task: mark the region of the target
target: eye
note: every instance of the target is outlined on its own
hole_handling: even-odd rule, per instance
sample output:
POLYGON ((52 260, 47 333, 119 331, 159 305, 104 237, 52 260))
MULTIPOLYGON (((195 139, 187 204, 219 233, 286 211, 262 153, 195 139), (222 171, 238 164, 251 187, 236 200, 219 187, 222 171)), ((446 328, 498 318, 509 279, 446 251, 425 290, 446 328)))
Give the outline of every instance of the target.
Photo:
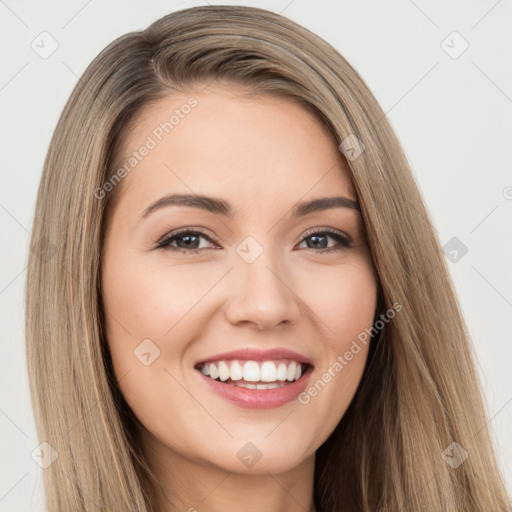
POLYGON ((308 248, 319 249, 315 251, 320 253, 343 250, 352 247, 352 242, 350 238, 342 232, 331 228, 325 228, 321 229, 315 229, 306 233, 302 240, 301 245, 311 239, 312 246, 306 247, 308 248), (326 245, 328 244, 327 239, 329 238, 333 239, 338 242, 339 246, 329 247, 326 245))
MULTIPOLYGON (((206 249, 211 249, 212 244, 218 244, 217 240, 198 229, 185 228, 165 235, 157 244, 156 249, 165 249, 190 254, 197 254, 206 249), (201 248, 200 238, 202 238, 210 242, 201 248)), ((320 253, 343 250, 352 247, 352 242, 350 238, 342 232, 331 228, 327 228, 319 229, 317 228, 306 233, 302 239, 300 245, 311 240, 311 244, 306 248, 313 249, 320 253), (329 247, 327 240, 330 238, 338 242, 338 246, 329 247)))
POLYGON ((203 238, 209 241, 211 244, 216 242, 212 240, 212 238, 199 230, 194 230, 187 228, 176 232, 172 232, 164 236, 157 244, 156 249, 161 249, 163 248, 183 253, 199 254, 202 250, 212 248, 208 246, 204 247, 200 247, 200 239, 203 238), (176 242, 178 246, 170 245, 176 242))

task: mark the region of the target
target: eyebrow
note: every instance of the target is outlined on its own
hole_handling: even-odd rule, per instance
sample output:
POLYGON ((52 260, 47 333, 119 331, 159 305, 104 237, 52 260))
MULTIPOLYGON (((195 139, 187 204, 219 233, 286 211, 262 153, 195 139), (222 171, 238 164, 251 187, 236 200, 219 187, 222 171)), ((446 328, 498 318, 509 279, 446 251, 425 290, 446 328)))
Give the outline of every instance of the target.
MULTIPOLYGON (((228 217, 233 217, 236 213, 229 203, 222 199, 208 196, 192 194, 170 194, 159 199, 147 207, 140 216, 139 222, 154 212, 160 209, 172 206, 183 206, 201 209, 211 213, 228 217)), ((335 196, 316 199, 299 203, 295 205, 291 212, 292 217, 300 217, 312 213, 338 207, 352 209, 360 211, 360 206, 356 201, 342 196, 335 196)))

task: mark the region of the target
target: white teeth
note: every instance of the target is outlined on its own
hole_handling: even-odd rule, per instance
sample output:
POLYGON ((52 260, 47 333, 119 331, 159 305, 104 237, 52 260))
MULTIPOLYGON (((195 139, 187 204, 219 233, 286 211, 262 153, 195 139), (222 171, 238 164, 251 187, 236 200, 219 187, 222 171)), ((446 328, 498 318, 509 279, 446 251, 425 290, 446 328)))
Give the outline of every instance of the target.
POLYGON ((210 363, 209 374, 212 379, 217 379, 218 377, 218 371, 216 365, 212 363, 211 365, 210 363))
POLYGON ((277 369, 277 380, 282 381, 288 380, 287 379, 287 368, 285 364, 284 363, 280 363, 277 369))
POLYGON ((241 380, 243 377, 243 369, 239 362, 237 361, 232 361, 231 364, 230 370, 230 374, 231 380, 236 381, 241 380))
POLYGON ((285 385, 286 384, 281 383, 273 382, 272 383, 264 384, 259 384, 257 385, 257 389, 273 389, 281 387, 285 385))
POLYGON ((219 377, 221 381, 226 381, 230 376, 230 370, 226 363, 223 361, 219 361, 218 365, 218 369, 219 377))
POLYGON ((242 387, 250 389, 257 389, 257 385, 255 384, 241 383, 237 382, 239 383, 234 384, 239 387, 242 387))
POLYGON ((243 380, 251 382, 260 382, 260 369, 258 363, 254 361, 247 361, 243 367, 243 380))
POLYGON ((286 384, 280 382, 276 382, 264 384, 251 384, 238 382, 234 384, 237 386, 252 389, 273 389, 285 386, 286 384))
POLYGON ((260 370, 261 376, 259 380, 263 382, 275 382, 277 373, 276 368, 274 363, 270 361, 265 361, 262 365, 260 370))
POLYGON ((302 371, 301 369, 301 365, 297 363, 294 378, 296 380, 298 380, 301 376, 302 371))
POLYGON ((205 376, 209 376, 214 380, 218 379, 223 382, 228 380, 235 381, 243 381, 240 385, 254 389, 271 389, 285 385, 287 381, 291 382, 299 379, 302 375, 302 364, 295 361, 286 362, 282 361, 265 361, 261 362, 253 361, 246 361, 242 364, 236 360, 223 360, 207 363, 201 366, 200 370, 205 376), (268 387, 267 383, 277 384, 277 386, 268 387), (255 384, 247 384, 248 382, 253 383, 259 383, 257 388, 255 384))
MULTIPOLYGON (((296 367, 296 363, 293 361, 292 361, 289 366, 287 372, 287 379, 288 381, 292 381, 295 379, 296 367)), ((211 372, 210 375, 211 377, 211 372)))

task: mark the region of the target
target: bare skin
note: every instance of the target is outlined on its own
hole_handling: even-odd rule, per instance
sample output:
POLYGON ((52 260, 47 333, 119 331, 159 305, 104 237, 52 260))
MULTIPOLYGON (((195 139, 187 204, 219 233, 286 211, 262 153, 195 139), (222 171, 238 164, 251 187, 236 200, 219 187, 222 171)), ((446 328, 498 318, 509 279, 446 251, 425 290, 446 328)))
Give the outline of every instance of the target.
POLYGON ((198 102, 122 181, 119 199, 108 220, 102 266, 102 290, 107 319, 107 338, 121 392, 141 423, 142 448, 159 482, 157 495, 160 511, 315 511, 313 500, 315 452, 334 430, 356 392, 365 365, 368 347, 364 346, 339 372, 332 369, 339 356, 345 354, 360 332, 372 326, 376 305, 377 287, 359 210, 350 207, 334 207, 294 218, 291 211, 298 202, 338 195, 356 201, 346 162, 323 125, 312 114, 287 99, 265 96, 242 98, 233 87, 217 84, 200 93, 174 94, 147 108, 132 128, 122 148, 127 157, 143 145, 158 126, 193 96, 198 102), (294 400, 273 409, 244 409, 213 393, 193 364, 200 359, 244 347, 263 349, 282 347, 303 354, 313 361, 310 387, 330 369, 331 379, 305 403, 294 400), (235 213, 230 217, 188 206, 169 206, 157 209, 140 220, 145 209, 163 196, 174 193, 210 195, 228 202, 235 213), (248 442, 255 446, 262 457, 249 468, 237 455, 248 442), (182 228, 200 229, 206 236, 183 233, 166 247, 156 248, 163 236, 182 228), (250 236, 263 251, 249 264, 236 249, 244 246, 255 252, 257 245, 245 245, 250 236), (338 230, 351 241, 348 248, 330 234, 308 234, 313 228, 338 230), (145 349, 156 359, 146 366, 135 354, 143 340, 151 340, 145 349))

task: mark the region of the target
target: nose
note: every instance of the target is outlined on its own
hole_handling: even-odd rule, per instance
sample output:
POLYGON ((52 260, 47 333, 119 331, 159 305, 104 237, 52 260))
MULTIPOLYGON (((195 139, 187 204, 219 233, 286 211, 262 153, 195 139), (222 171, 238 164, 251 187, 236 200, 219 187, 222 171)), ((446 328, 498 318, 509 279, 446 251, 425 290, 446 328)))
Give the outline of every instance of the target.
POLYGON ((255 326, 258 330, 269 330, 281 324, 295 324, 298 320, 300 313, 300 300, 295 290, 288 272, 283 271, 283 265, 279 265, 274 261, 270 261, 264 257, 265 252, 250 264, 240 258, 230 273, 229 290, 229 298, 225 309, 227 320, 234 325, 245 323, 255 326))

